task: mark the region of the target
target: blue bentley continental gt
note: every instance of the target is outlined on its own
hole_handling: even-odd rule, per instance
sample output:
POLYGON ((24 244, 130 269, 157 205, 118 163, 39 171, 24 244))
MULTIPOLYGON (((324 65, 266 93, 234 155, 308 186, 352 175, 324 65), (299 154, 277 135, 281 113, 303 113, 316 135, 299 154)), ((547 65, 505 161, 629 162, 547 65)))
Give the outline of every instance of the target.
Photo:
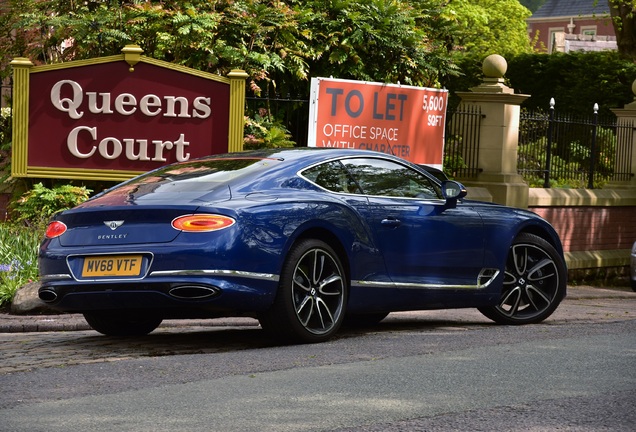
POLYGON ((57 214, 50 222, 38 255, 41 278, 40 298, 58 311, 82 313, 91 327, 104 335, 145 335, 159 326, 163 319, 238 316, 256 317, 265 331, 290 342, 320 342, 330 339, 344 323, 377 323, 393 311, 451 308, 476 308, 496 323, 516 325, 542 322, 554 312, 565 295, 567 272, 559 237, 551 225, 530 211, 466 200, 466 188, 454 181, 440 181, 422 168, 390 155, 361 150, 303 148, 269 150, 217 155, 169 165, 121 183, 74 208, 57 214))

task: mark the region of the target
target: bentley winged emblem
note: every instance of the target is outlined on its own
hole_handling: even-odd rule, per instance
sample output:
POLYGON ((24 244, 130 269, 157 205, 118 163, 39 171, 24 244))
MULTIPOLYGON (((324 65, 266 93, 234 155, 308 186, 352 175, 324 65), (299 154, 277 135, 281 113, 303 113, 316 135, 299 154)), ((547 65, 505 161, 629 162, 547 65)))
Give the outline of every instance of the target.
POLYGON ((103 223, 107 226, 112 230, 116 230, 116 229, 124 224, 124 220, 120 220, 118 221, 104 221, 103 223))

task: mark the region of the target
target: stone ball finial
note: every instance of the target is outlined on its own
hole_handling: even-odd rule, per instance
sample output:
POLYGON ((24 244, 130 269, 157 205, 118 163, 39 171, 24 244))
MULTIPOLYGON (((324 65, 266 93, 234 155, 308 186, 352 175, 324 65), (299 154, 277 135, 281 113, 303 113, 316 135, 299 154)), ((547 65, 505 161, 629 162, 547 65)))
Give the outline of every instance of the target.
POLYGON ((635 96, 635 100, 636 98, 636 80, 634 80, 633 84, 632 82, 632 86, 631 88, 632 92, 635 96))
POLYGON ((485 58, 483 62, 482 70, 486 78, 502 78, 507 70, 507 62, 503 56, 496 54, 492 54, 485 58))

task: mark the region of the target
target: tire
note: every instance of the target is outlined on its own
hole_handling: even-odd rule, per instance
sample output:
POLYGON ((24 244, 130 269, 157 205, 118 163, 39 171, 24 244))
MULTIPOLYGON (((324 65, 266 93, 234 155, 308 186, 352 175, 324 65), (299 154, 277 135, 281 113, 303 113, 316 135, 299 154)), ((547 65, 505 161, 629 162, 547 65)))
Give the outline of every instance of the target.
POLYGON ((515 325, 539 323, 549 317, 556 309, 565 296, 567 279, 567 269, 564 261, 551 244, 536 235, 526 233, 522 233, 515 240, 511 246, 506 264, 502 292, 498 305, 478 308, 482 314, 499 324, 515 325))
POLYGON ((90 327, 98 332, 108 336, 140 336, 148 334, 157 328, 162 323, 162 318, 153 316, 148 316, 142 315, 136 316, 131 313, 124 313, 113 311, 107 312, 98 312, 84 313, 84 317, 90 327))
POLYGON ((299 242, 291 249, 284 263, 276 298, 271 308, 259 317, 260 325, 275 338, 286 342, 303 343, 315 343, 327 341, 338 331, 344 318, 348 291, 348 284, 340 259, 333 249, 320 240, 307 239, 299 242))

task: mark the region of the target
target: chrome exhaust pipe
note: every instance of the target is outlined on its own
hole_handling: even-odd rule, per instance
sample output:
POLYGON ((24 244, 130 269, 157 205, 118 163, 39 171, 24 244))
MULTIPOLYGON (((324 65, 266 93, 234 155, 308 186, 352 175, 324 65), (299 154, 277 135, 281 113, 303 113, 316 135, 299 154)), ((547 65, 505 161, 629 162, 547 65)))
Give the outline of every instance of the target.
POLYGON ((46 303, 50 303, 56 301, 58 297, 58 294, 51 288, 47 288, 40 290, 38 294, 39 298, 46 303))
POLYGON ((168 293, 173 297, 180 299, 193 300, 197 300, 212 297, 218 294, 219 290, 214 288, 204 286, 188 285, 178 286, 170 289, 168 293))

